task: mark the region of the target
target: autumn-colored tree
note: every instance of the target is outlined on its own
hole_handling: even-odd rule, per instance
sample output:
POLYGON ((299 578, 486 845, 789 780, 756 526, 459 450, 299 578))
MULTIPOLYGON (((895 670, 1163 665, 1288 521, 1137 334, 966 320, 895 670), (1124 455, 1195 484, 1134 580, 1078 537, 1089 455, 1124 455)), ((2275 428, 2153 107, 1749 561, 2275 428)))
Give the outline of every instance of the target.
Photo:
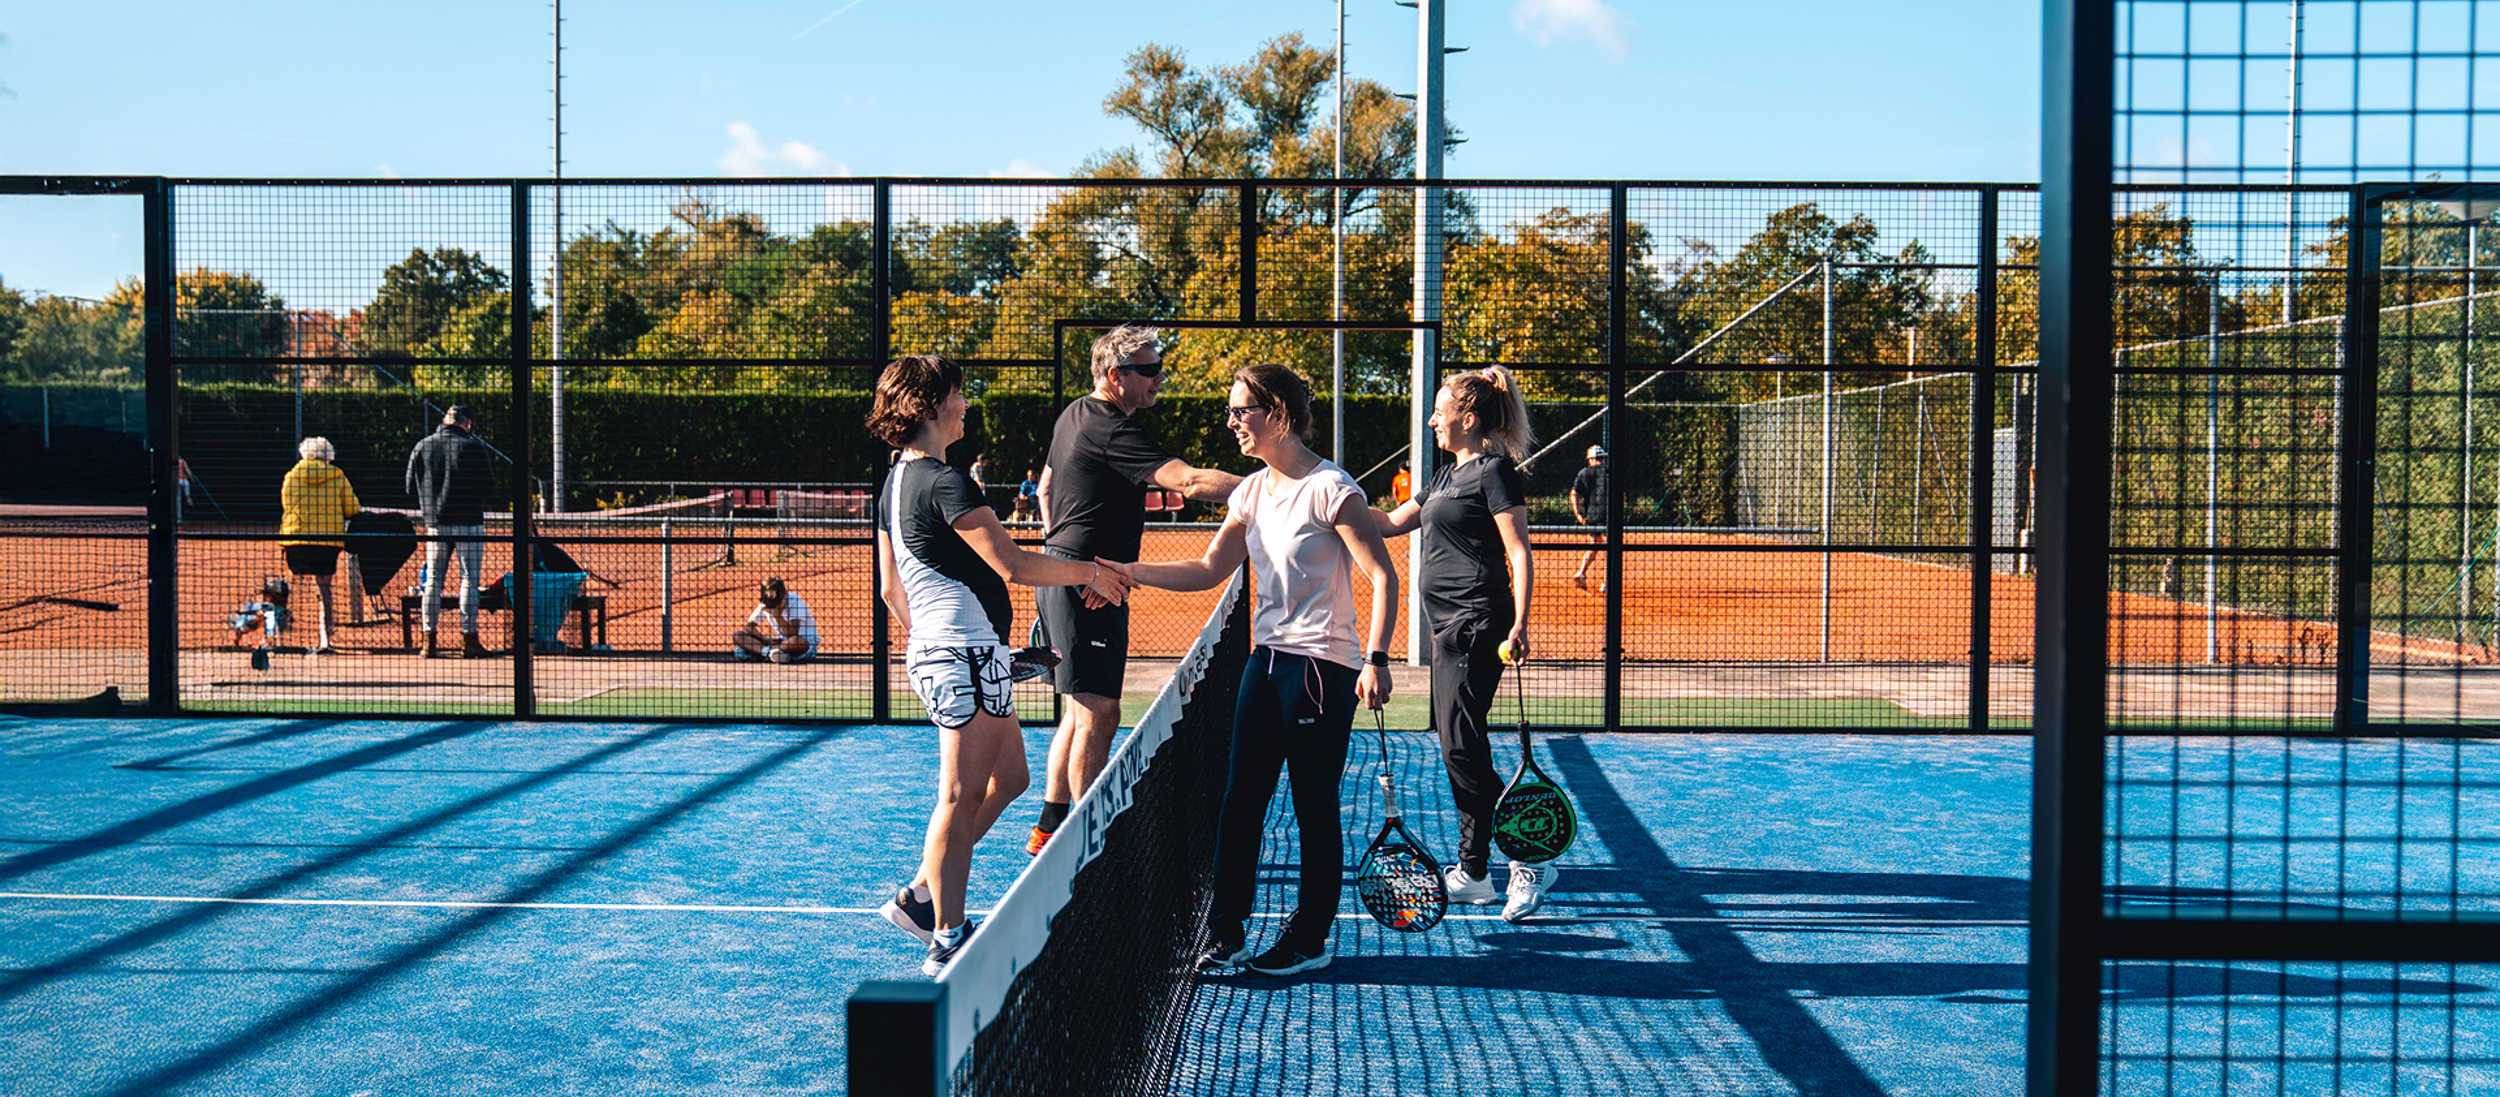
POLYGON ((284 300, 268 292, 263 283, 250 274, 202 268, 176 274, 174 352, 185 357, 274 357, 284 352, 289 328, 284 300))

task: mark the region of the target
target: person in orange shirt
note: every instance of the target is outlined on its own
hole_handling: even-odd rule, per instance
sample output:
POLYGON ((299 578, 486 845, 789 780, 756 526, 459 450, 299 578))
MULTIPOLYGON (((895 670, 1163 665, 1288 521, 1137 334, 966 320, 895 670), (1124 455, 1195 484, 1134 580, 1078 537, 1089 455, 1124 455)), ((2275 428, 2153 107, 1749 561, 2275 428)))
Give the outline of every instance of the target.
POLYGON ((1412 499, 1412 479, 1409 461, 1401 461, 1398 470, 1393 479, 1392 490, 1393 505, 1401 505, 1412 499))

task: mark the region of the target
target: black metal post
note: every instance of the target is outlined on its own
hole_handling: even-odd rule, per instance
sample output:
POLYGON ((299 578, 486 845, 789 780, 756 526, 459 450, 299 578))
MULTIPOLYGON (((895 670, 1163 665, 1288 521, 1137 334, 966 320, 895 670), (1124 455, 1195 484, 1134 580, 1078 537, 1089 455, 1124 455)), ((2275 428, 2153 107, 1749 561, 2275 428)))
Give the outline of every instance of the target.
POLYGON ((1984 732, 1989 728, 1994 527, 1994 402, 1997 379, 1997 240, 2000 193, 1995 187, 1980 190, 1971 403, 1970 408, 1970 483, 1971 597, 1968 723, 1973 732, 1984 732))
POLYGON ((2112 220, 2115 0, 2047 0, 2044 15, 2043 157, 2040 286, 2040 506, 2037 541, 2034 798, 2027 1071, 2031 1097, 2080 1097, 2097 1091, 2102 938, 2101 867, 2108 613, 2107 605, 2111 486, 2112 220))
POLYGON ((2340 424, 2336 612, 2337 644, 2335 726, 2348 733, 2365 728, 2369 720, 2369 648, 2372 608, 2370 592, 2374 527, 2377 362, 2383 205, 2369 187, 2355 187, 2350 198, 2344 321, 2339 350, 2343 398, 2340 424))
POLYGON ((177 466, 180 456, 178 373, 173 363, 174 283, 176 266, 173 235, 172 184, 159 178, 143 191, 143 345, 151 484, 149 499, 147 648, 148 652, 147 710, 154 716, 174 716, 180 709, 179 647, 177 466))
POLYGON ((1256 183, 1243 183, 1239 189, 1238 201, 1239 209, 1239 317, 1245 323, 1255 323, 1257 318, 1257 263, 1260 226, 1258 215, 1258 189, 1256 183))
POLYGON ((869 981, 861 983, 846 1001, 847 1093, 854 1097, 940 1097, 950 1092, 945 1054, 946 984, 929 982, 869 981))
MULTIPOLYGON (((872 362, 882 364, 892 360, 890 271, 891 183, 881 179, 872 185, 872 362)), ((884 570, 871 559, 871 605, 867 608, 872 623, 871 654, 872 672, 871 687, 872 719, 879 724, 891 723, 892 703, 890 679, 893 637, 884 601, 884 570)), ((874 499, 868 511, 875 523, 883 525, 882 507, 886 478, 892 472, 890 463, 879 460, 874 499)))
POLYGON ((515 181, 511 190, 511 293, 509 442, 506 447, 512 462, 512 579, 507 597, 512 631, 510 654, 513 661, 514 717, 523 719, 535 716, 533 629, 534 561, 532 517, 534 508, 533 385, 533 351, 531 340, 530 184, 515 181))
POLYGON ((1628 188, 1619 182, 1610 188, 1608 318, 1606 353, 1607 414, 1603 434, 1607 448, 1606 489, 1609 497, 1606 533, 1606 551, 1603 727, 1611 731, 1622 728, 1622 665, 1625 652, 1622 605, 1625 592, 1623 549, 1623 519, 1625 512, 1624 459, 1616 440, 1625 435, 1618 429, 1626 412, 1625 392, 1627 345, 1628 188))

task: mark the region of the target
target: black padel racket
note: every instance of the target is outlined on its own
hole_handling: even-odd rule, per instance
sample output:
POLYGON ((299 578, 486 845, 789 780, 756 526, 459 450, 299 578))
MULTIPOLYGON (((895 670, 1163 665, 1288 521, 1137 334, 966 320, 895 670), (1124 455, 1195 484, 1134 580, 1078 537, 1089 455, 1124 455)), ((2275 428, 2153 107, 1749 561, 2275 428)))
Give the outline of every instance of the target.
POLYGON ((1381 830, 1359 863, 1356 889, 1365 908, 1374 919, 1390 929, 1410 933, 1426 932, 1441 922, 1449 905, 1440 867, 1404 827, 1386 750, 1385 720, 1380 710, 1374 710, 1381 743, 1382 767, 1377 779, 1384 797, 1385 815, 1381 830))
POLYGON ((1039 646, 1019 649, 1010 654, 1011 672, 1009 681, 1018 683, 1042 676, 1057 666, 1062 661, 1059 653, 1054 647, 1039 646))
POLYGON ((1576 836, 1576 814, 1565 792, 1545 776, 1534 760, 1529 725, 1524 712, 1523 668, 1512 666, 1514 696, 1518 699, 1521 764, 1494 807, 1492 819, 1493 839, 1506 857, 1526 864, 1538 864, 1557 859, 1569 849, 1576 836))
POLYGON ((1010 683, 1021 683, 1046 674, 1061 662, 1062 656, 1056 647, 1047 643, 1043 625, 1037 615, 1028 632, 1028 646, 1010 652, 1010 683))

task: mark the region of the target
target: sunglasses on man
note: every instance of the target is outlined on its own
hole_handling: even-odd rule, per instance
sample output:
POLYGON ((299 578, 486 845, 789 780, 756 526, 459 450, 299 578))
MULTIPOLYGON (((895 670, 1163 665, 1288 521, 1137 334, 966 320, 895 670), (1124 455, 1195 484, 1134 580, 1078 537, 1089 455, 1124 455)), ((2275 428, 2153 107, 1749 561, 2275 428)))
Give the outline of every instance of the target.
POLYGON ((1123 363, 1120 368, 1125 369, 1142 377, 1151 378, 1159 376, 1163 371, 1163 363, 1159 360, 1153 362, 1143 363, 1123 363))

